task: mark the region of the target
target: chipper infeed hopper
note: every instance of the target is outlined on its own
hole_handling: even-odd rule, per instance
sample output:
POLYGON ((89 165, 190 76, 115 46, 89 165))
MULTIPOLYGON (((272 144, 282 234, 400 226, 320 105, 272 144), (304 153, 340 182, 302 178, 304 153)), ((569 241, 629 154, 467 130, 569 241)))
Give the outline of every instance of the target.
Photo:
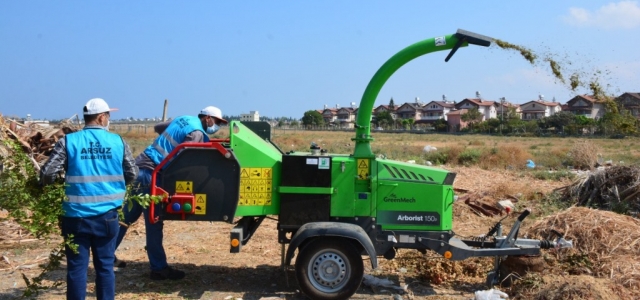
POLYGON ((267 123, 231 121, 230 137, 200 144, 181 144, 153 171, 152 195, 163 195, 163 202, 150 213, 153 219, 189 221, 222 221, 236 224, 230 234, 230 252, 239 252, 247 243, 266 216, 278 216, 278 242, 282 244, 282 265, 289 265, 295 256, 295 271, 301 291, 312 299, 346 299, 356 291, 362 281, 364 267, 361 255, 367 255, 373 268, 377 267, 379 255, 393 260, 397 249, 406 248, 422 251, 432 250, 451 260, 462 260, 470 257, 491 256, 496 258, 496 269, 489 274, 487 281, 490 285, 497 281, 500 259, 510 255, 538 255, 543 248, 571 246, 560 235, 556 241, 521 239, 517 235, 520 224, 530 211, 523 211, 507 235, 503 236, 500 222, 481 240, 459 239, 452 230, 455 173, 442 169, 376 158, 371 149, 371 114, 376 97, 387 80, 395 71, 413 59, 432 52, 450 50, 447 60, 460 48, 470 45, 489 46, 492 40, 487 37, 459 29, 457 33, 424 40, 402 50, 388 60, 373 76, 362 97, 355 126, 355 151, 351 154, 333 154, 314 147, 308 152, 282 152, 271 140, 271 130, 267 123))

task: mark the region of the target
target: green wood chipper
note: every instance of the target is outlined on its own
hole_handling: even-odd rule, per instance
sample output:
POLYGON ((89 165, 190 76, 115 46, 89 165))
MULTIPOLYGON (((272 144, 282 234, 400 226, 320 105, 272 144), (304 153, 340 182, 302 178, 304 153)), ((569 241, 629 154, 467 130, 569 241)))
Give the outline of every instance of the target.
POLYGON ((449 260, 461 260, 471 257, 488 256, 495 257, 495 269, 488 274, 487 284, 497 283, 500 261, 508 256, 538 255, 541 249, 572 246, 560 236, 555 240, 522 239, 517 236, 520 224, 530 212, 525 209, 505 236, 500 221, 481 239, 466 240, 456 236, 452 229, 454 194, 453 184, 456 174, 443 169, 378 158, 371 151, 371 119, 374 102, 383 85, 394 72, 411 60, 431 52, 451 50, 445 60, 449 60, 458 48, 470 45, 490 46, 491 38, 459 29, 455 34, 427 39, 406 47, 385 62, 373 77, 366 88, 359 106, 355 127, 355 148, 353 154, 332 154, 314 146, 307 152, 283 152, 270 140, 271 129, 267 123, 231 121, 229 138, 196 144, 180 144, 155 170, 152 177, 151 195, 164 195, 160 211, 151 211, 152 219, 191 221, 219 221, 237 224, 230 232, 230 252, 239 252, 247 243, 266 216, 278 217, 278 241, 282 246, 282 265, 289 265, 295 255, 295 272, 301 291, 312 299, 346 299, 355 293, 362 281, 364 270, 362 255, 367 255, 372 267, 377 268, 379 257, 393 259, 397 249, 433 250, 449 260))

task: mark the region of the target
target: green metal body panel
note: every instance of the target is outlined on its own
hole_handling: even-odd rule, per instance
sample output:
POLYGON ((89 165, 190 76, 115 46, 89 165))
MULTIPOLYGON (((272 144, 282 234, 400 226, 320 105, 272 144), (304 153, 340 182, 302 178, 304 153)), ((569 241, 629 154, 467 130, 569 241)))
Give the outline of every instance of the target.
POLYGON ((452 229, 452 219, 454 195, 452 186, 443 184, 449 171, 442 169, 382 159, 377 159, 376 163, 377 167, 376 180, 377 188, 373 211, 376 215, 378 224, 381 224, 384 230, 423 230, 446 231, 452 229), (423 222, 411 222, 404 220, 405 216, 423 220, 423 222), (426 222, 428 218, 432 218, 434 222, 426 222))
POLYGON ((356 170, 355 161, 352 157, 344 156, 333 156, 332 163, 332 185, 334 188, 334 192, 331 198, 331 217, 353 217, 357 215, 356 211, 356 207, 362 206, 355 193, 354 188, 353 181, 356 175, 355 170, 356 170))
POLYGON ((235 217, 252 216, 277 215, 280 211, 280 197, 277 191, 281 181, 281 169, 282 155, 280 151, 267 141, 261 138, 241 123, 233 120, 230 124, 230 146, 238 160, 241 168, 240 185, 240 197, 235 217))

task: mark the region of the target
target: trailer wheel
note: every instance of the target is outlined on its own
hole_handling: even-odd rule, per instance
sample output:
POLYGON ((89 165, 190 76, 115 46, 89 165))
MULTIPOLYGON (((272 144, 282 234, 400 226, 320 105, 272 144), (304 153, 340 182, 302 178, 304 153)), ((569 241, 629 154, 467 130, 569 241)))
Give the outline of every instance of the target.
POLYGON ((306 245, 301 249, 295 263, 296 277, 302 292, 312 299, 321 299, 328 300, 347 299, 357 291, 362 280, 364 271, 362 258, 360 253, 352 243, 337 239, 317 238, 306 245))

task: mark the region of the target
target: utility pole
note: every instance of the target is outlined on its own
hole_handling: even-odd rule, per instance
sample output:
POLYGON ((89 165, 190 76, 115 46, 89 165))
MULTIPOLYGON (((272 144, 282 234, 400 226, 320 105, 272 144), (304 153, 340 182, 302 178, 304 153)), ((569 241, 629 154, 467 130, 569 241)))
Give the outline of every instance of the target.
POLYGON ((164 102, 163 113, 162 118, 162 122, 166 122, 167 118, 168 99, 165 99, 164 102))
POLYGON ((500 99, 501 107, 501 115, 502 113, 501 120, 500 129, 500 133, 502 136, 502 132, 504 120, 504 106, 506 99, 505 97, 501 97, 500 99))

